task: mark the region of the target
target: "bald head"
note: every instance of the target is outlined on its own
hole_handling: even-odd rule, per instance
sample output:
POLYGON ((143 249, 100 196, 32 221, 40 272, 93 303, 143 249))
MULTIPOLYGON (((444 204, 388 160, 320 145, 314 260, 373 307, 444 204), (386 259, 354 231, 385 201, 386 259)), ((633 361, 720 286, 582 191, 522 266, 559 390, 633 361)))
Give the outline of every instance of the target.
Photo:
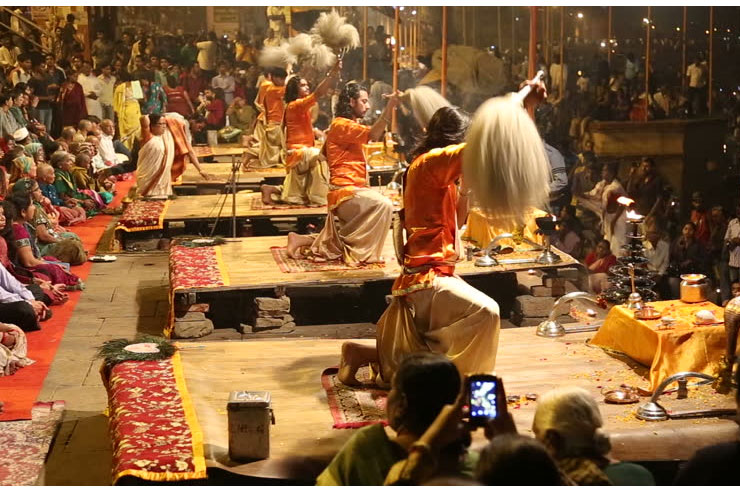
POLYGON ((100 128, 103 133, 108 136, 113 136, 115 132, 114 122, 112 120, 108 119, 103 119, 100 125, 100 128))

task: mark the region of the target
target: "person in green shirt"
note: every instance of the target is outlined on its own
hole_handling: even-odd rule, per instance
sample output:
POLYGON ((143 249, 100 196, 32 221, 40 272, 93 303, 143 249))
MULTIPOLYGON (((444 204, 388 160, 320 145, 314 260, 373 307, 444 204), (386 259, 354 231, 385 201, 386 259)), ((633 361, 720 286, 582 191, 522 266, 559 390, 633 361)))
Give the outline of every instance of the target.
MULTIPOLYGON (((380 423, 359 429, 341 449, 327 467, 318 477, 316 482, 318 486, 342 485, 361 486, 382 485, 386 483, 386 477, 394 464, 406 458, 416 442, 435 419, 445 405, 454 402, 459 393, 461 382, 458 370, 445 356, 431 353, 414 353, 405 357, 394 376, 388 397, 386 414, 390 427, 395 433, 389 434, 380 423)), ((437 462, 439 471, 449 474, 458 474, 465 469, 463 460, 465 447, 460 440, 446 446, 440 453, 440 458, 437 462)))

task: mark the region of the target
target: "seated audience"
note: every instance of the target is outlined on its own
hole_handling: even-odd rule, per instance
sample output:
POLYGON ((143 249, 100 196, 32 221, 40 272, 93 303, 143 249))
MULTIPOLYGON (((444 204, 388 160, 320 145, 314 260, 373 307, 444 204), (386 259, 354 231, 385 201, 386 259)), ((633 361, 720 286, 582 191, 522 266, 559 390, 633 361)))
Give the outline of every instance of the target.
MULTIPOLYGON (((27 341, 24 332, 16 325, 5 323, 0 323, 0 377, 5 376, 12 375, 20 369, 35 362, 27 357, 27 341)), ((0 401, 0 411, 2 411, 2 404, 0 401)))
POLYGON ((494 437, 481 451, 475 474, 475 478, 484 485, 497 486, 558 486, 569 485, 568 479, 562 475, 554 460, 543 444, 535 439, 512 433, 494 437))
POLYGON ((675 239, 670 249, 668 276, 668 281, 670 293, 672 299, 679 299, 680 293, 680 276, 684 274, 692 274, 690 273, 702 274, 706 273, 706 251, 696 236, 696 228, 693 222, 688 222, 683 226, 681 236, 675 239))
MULTIPOLYGON (((397 434, 391 439, 380 423, 358 429, 337 454, 329 465, 317 478, 317 485, 322 486, 336 485, 359 486, 383 485, 392 466, 405 458, 413 445, 432 423, 445 405, 454 402, 460 391, 460 376, 455 366, 445 356, 429 353, 419 353, 406 356, 394 376, 388 397, 386 414, 390 426, 397 434)), ((442 450, 437 464, 441 474, 458 472, 460 467, 461 446, 455 442, 442 450)))
POLYGON ((561 471, 571 480, 581 486, 615 485, 620 486, 655 485, 651 472, 637 464, 615 462, 606 457, 611 447, 608 436, 602 431, 603 421, 596 400, 587 390, 577 387, 565 387, 552 390, 539 397, 532 426, 536 439, 542 442, 555 459, 561 471))
POLYGON ((597 243, 596 250, 589 253, 586 257, 584 261, 589 271, 590 289, 597 294, 606 289, 609 285, 607 277, 610 267, 616 264, 616 258, 611 252, 609 242, 603 239, 597 243))
POLYGON ((13 263, 32 272, 38 271, 47 276, 54 285, 63 284, 66 290, 84 289, 84 285, 81 279, 67 270, 58 259, 51 257, 41 257, 33 229, 30 224, 35 214, 35 207, 29 196, 14 195, 4 207, 6 218, 10 220, 10 228, 6 229, 5 237, 10 247, 10 256, 13 263))
POLYGON ((13 187, 13 195, 27 195, 31 197, 35 206, 35 214, 29 225, 34 228, 41 256, 50 256, 72 265, 79 265, 87 261, 87 255, 80 239, 76 234, 65 230, 58 225, 58 214, 52 209, 52 215, 48 215, 44 205, 51 207, 49 200, 44 197, 37 182, 29 179, 21 179, 13 187))

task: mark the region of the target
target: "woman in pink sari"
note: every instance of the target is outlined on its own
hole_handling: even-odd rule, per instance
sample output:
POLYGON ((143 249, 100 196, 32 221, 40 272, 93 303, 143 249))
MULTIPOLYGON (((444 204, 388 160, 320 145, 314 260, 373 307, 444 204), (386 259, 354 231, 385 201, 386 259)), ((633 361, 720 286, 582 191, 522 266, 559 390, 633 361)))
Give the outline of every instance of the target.
MULTIPOLYGON (((34 273, 41 273, 48 277, 53 285, 60 284, 64 285, 66 290, 84 290, 84 284, 80 278, 66 270, 56 258, 50 257, 41 257, 35 239, 33 227, 30 223, 35 213, 35 207, 29 195, 15 195, 3 206, 7 208, 12 204, 15 209, 12 213, 12 223, 10 234, 6 237, 10 245, 11 257, 13 263, 34 273)), ((6 210, 6 217, 10 215, 6 210)))

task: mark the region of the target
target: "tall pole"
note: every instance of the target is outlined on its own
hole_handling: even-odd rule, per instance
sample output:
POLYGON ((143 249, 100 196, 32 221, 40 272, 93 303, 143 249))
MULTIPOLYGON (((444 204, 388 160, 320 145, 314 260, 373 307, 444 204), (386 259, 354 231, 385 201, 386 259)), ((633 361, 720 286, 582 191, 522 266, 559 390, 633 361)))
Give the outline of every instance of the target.
POLYGON ((714 18, 714 13, 713 6, 710 6, 709 29, 709 65, 708 88, 708 107, 709 115, 713 114, 712 113, 713 105, 713 93, 712 89, 713 85, 713 46, 714 18))
POLYGON ((442 43, 441 82, 441 86, 440 90, 443 97, 446 97, 447 75, 447 7, 442 5, 442 43))
POLYGON ((612 45, 611 41, 612 37, 612 31, 613 15, 612 8, 610 5, 608 8, 608 23, 607 46, 607 60, 610 67, 611 68, 612 49, 612 45))
POLYGON ((501 7, 497 5, 497 36, 498 40, 497 41, 497 45, 499 52, 499 53, 503 53, 502 41, 502 37, 501 14, 501 7))
MULTIPOLYGON (((392 85, 394 93, 398 90, 398 71, 399 67, 398 62, 398 58, 401 40, 400 39, 400 14, 399 7, 395 6, 394 9, 394 34, 393 34, 395 42, 393 48, 393 66, 392 85)), ((397 132, 397 113, 394 107, 392 114, 392 121, 391 132, 397 132)))
POLYGON ((561 5, 560 20, 560 45, 559 43, 560 51, 560 74, 559 79, 558 100, 562 100, 564 97, 564 69, 565 65, 564 50, 564 39, 565 41, 564 32, 564 25, 565 7, 561 5))
MULTIPOLYGON (((512 54, 512 72, 515 66, 514 64, 516 51, 515 22, 516 24, 515 17, 515 7, 511 5, 511 30, 512 46, 511 50, 512 54)), ((513 71, 512 74, 513 76, 513 71)))
POLYGON ((650 68, 651 60, 650 56, 651 32, 652 28, 651 7, 647 6, 647 17, 648 21, 646 24, 646 41, 645 74, 645 104, 644 121, 648 121, 649 100, 650 94, 649 90, 650 68))
POLYGON ((368 60, 367 56, 368 36, 368 7, 363 7, 363 58, 362 62, 363 62, 362 68, 363 80, 367 80, 367 64, 368 60))
POLYGON ((544 8, 545 17, 544 15, 544 41, 543 45, 544 51, 545 63, 548 68, 551 61, 551 57, 550 28, 551 28, 550 21, 550 7, 546 6, 544 8))
MULTIPOLYGON (((537 61, 537 41, 538 37, 537 28, 537 7, 531 5, 530 10, 529 48, 528 73, 528 79, 532 79, 536 73, 537 61)), ((530 107, 528 110, 531 117, 534 119, 534 107, 530 107)))
POLYGON ((537 62, 537 43, 538 35, 537 31, 538 27, 537 18, 537 7, 529 7, 530 11, 529 41, 528 60, 528 77, 529 79, 533 78, 536 72, 537 62))
POLYGON ((467 46, 469 43, 467 24, 467 8, 464 6, 461 7, 462 17, 462 22, 463 40, 463 44, 467 46))
POLYGON ((681 79, 681 83, 682 93, 686 93, 686 75, 687 65, 686 50, 687 28, 687 8, 685 5, 683 8, 682 37, 682 68, 680 77, 681 79))

